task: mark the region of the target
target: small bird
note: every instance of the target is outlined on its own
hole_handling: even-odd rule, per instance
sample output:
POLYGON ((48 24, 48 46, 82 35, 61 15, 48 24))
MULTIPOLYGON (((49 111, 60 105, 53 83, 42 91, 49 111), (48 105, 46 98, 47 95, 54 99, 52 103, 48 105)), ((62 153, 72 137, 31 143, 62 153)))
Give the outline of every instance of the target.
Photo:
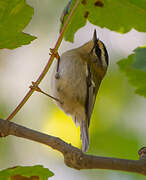
POLYGON ((96 98, 97 93, 100 86, 100 84, 106 73, 109 61, 108 54, 105 46, 102 41, 98 39, 96 34, 96 30, 94 30, 93 36, 92 40, 77 48, 69 50, 63 53, 59 59, 58 57, 58 62, 55 61, 55 65, 53 67, 51 75, 50 86, 50 91, 51 95, 58 99, 58 101, 54 101, 65 113, 71 115, 72 119, 74 120, 75 124, 80 126, 81 137, 82 143, 82 151, 85 152, 88 150, 89 144, 89 130, 90 120, 93 110, 96 98))

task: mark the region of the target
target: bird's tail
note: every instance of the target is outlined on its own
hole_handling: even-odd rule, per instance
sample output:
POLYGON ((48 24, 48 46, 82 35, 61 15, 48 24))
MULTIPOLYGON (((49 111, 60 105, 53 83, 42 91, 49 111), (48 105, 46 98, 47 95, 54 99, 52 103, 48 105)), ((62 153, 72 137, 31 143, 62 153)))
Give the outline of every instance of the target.
POLYGON ((81 122, 80 125, 81 136, 82 144, 82 151, 85 152, 88 150, 89 144, 89 136, 88 123, 85 121, 81 122))

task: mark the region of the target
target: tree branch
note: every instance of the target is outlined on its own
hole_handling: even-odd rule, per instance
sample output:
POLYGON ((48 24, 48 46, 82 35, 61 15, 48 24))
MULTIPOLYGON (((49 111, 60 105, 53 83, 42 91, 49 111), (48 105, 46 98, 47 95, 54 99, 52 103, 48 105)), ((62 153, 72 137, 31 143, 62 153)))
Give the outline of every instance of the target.
POLYGON ((19 137, 35 141, 49 146, 58 151, 62 153, 64 157, 64 161, 67 166, 80 170, 81 169, 104 169, 119 170, 124 171, 133 172, 141 174, 146 175, 146 160, 145 156, 146 152, 146 148, 142 148, 139 152, 140 158, 140 160, 136 160, 120 159, 116 158, 102 157, 84 154, 81 150, 75 147, 74 147, 70 144, 68 144, 59 138, 48 135, 22 126, 12 122, 5 120, 0 119, 0 133, 1 137, 5 137, 9 135, 13 135, 19 137))

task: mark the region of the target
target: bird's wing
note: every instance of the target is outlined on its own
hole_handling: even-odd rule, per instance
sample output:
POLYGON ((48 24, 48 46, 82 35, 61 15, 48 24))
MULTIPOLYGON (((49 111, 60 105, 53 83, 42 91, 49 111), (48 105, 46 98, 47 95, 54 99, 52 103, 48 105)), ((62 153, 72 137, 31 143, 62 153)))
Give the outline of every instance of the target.
POLYGON ((91 66, 89 65, 87 65, 87 69, 88 73, 87 77, 86 81, 87 79, 87 94, 85 107, 86 111, 86 113, 88 121, 88 127, 89 127, 91 115, 92 115, 93 110, 96 98, 97 93, 100 86, 100 84, 102 80, 103 79, 97 76, 98 75, 94 76, 93 71, 92 69, 91 71, 91 66))

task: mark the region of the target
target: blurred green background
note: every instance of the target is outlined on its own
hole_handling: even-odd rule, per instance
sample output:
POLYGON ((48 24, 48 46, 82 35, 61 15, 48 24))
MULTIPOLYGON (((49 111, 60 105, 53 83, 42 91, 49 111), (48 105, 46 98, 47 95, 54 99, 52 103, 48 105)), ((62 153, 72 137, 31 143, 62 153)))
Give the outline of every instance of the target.
MULTIPOLYGON (((134 93, 134 88, 130 86, 125 76, 119 72, 116 62, 121 59, 128 56, 138 46, 146 44, 146 35, 133 30, 128 33, 123 35, 104 29, 94 26, 87 22, 86 26, 79 30, 76 34, 73 44, 63 41, 59 51, 60 54, 69 49, 79 46, 91 39, 93 31, 96 28, 100 39, 104 42, 108 50, 110 58, 110 64, 107 75, 103 81, 99 91, 91 121, 90 130, 90 147, 88 153, 103 156, 115 157, 119 158, 138 159, 138 150, 145 145, 146 127, 146 100, 134 93)), ((48 60, 49 54, 49 48, 53 47, 59 34, 59 28, 60 24, 59 19, 63 9, 68 0, 28 0, 27 3, 34 7, 35 12, 32 21, 24 31, 38 37, 38 39, 34 41, 29 45, 13 50, 1 50, 0 55, 0 82, 1 86, 0 101, 0 118, 6 118, 20 101, 26 93, 31 82, 36 80, 48 60)), ((29 165, 42 164, 56 174, 51 179, 53 180, 68 179, 73 180, 74 178, 88 180, 92 179, 115 180, 144 180, 143 176, 125 172, 104 170, 85 170, 79 171, 69 168, 64 165, 63 158, 60 153, 55 151, 50 148, 40 144, 23 139, 12 137, 8 137, 0 140, 0 168, 2 169, 18 165, 29 165)), ((52 100, 36 92, 33 95, 13 120, 13 121, 28 127, 53 135, 58 136, 77 147, 81 147, 79 128, 76 128, 72 120, 53 104, 52 100)), ((49 72, 43 81, 40 86, 45 91, 49 92, 49 72)))

